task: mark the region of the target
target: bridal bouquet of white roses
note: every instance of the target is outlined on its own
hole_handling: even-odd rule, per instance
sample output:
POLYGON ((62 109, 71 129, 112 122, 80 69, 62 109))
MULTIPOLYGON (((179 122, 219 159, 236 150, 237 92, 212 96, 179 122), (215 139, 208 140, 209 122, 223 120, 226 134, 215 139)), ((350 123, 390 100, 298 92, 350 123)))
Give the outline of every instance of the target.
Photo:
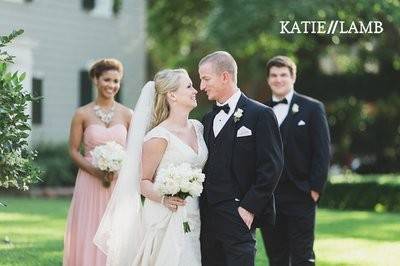
POLYGON ((120 170, 122 166, 123 161, 125 157, 125 152, 124 147, 114 141, 109 141, 102 145, 96 146, 90 153, 92 156, 92 164, 97 168, 106 173, 103 180, 103 185, 106 187, 110 186, 111 183, 109 179, 107 178, 108 174, 116 172, 120 170))
MULTIPOLYGON (((203 189, 202 183, 204 182, 205 176, 200 168, 193 168, 187 163, 183 163, 176 166, 172 164, 165 168, 160 169, 157 174, 155 185, 156 190, 163 196, 175 196, 184 199, 189 196, 196 197, 200 196, 203 189)), ((184 221, 183 226, 185 233, 190 232, 190 227, 187 220, 187 216, 185 206, 183 206, 184 214, 184 221)))

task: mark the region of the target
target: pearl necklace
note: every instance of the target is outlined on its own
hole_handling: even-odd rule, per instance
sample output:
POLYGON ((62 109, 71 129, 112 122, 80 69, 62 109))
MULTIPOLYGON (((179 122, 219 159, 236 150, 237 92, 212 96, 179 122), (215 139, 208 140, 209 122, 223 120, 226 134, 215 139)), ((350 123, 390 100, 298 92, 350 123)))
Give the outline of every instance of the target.
POLYGON ((109 109, 105 111, 99 105, 95 104, 95 105, 93 108, 94 111, 96 116, 100 118, 100 120, 106 124, 108 126, 112 120, 112 119, 114 115, 115 105, 115 101, 113 105, 110 109, 109 109))

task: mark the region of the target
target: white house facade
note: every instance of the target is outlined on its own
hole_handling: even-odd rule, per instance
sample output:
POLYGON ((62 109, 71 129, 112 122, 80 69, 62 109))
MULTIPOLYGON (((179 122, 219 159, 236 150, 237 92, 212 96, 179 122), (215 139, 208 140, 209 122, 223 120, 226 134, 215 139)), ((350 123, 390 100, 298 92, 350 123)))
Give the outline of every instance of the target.
POLYGON ((14 69, 25 72, 27 76, 23 87, 37 96, 43 96, 43 100, 33 104, 28 111, 32 113, 32 140, 33 144, 67 142, 70 122, 76 108, 90 101, 95 97, 95 93, 87 74, 90 64, 100 58, 111 57, 119 59, 124 64, 124 75, 122 88, 118 96, 119 101, 129 107, 133 108, 145 80, 146 62, 145 38, 146 8, 145 0, 122 0, 122 7, 117 14, 113 8, 114 0, 0 0, 0 35, 7 35, 14 29, 25 29, 24 34, 8 47, 9 53, 16 56, 14 69))

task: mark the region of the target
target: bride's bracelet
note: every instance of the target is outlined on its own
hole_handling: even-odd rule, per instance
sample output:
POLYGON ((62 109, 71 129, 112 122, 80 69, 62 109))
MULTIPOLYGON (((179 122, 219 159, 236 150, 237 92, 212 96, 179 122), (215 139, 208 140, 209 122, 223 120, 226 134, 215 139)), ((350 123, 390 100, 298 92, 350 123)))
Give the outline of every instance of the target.
POLYGON ((164 205, 165 197, 166 196, 162 196, 161 200, 161 204, 164 205))

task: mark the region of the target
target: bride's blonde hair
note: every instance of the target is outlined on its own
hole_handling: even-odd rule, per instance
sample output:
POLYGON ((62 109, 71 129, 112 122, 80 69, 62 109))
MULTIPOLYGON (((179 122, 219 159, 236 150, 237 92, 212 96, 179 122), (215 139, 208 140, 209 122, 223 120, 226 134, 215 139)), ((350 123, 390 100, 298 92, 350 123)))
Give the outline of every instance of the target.
POLYGON ((183 75, 188 75, 187 70, 179 68, 181 69, 165 69, 157 72, 154 78, 155 86, 155 93, 156 93, 155 97, 153 117, 151 125, 151 129, 157 126, 169 116, 170 112, 170 108, 169 104, 167 100, 167 93, 176 91, 180 85, 180 81, 183 75))

